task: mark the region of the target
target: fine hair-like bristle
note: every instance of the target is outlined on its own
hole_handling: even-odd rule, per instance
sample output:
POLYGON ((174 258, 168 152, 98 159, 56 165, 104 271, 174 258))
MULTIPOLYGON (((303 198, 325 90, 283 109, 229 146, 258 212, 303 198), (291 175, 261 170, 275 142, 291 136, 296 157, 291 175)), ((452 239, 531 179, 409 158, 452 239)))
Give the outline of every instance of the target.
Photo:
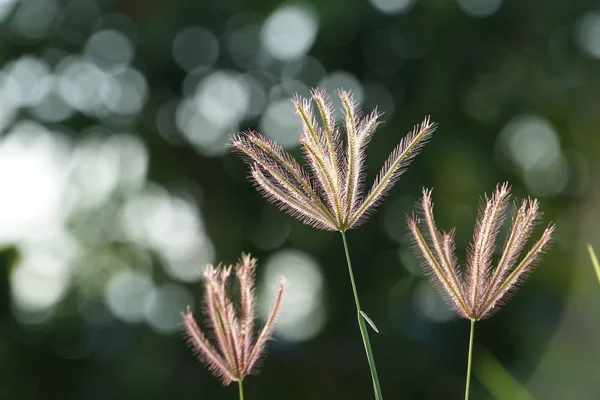
POLYGON ((292 100, 295 110, 300 119, 302 127, 299 139, 310 173, 306 172, 298 163, 277 144, 254 132, 243 132, 233 137, 232 147, 242 155, 251 168, 251 176, 261 194, 292 216, 319 229, 344 231, 360 225, 375 208, 378 202, 383 198, 419 151, 429 139, 436 126, 427 118, 404 138, 388 158, 369 192, 364 196, 363 189, 365 174, 365 148, 379 123, 380 113, 376 110, 363 117, 357 107, 357 103, 351 92, 342 90, 338 93, 342 106, 344 118, 345 144, 342 140, 335 120, 333 107, 326 91, 314 88, 311 92, 312 100, 297 96, 292 100), (320 123, 315 114, 312 102, 316 105, 320 123))
POLYGON ((266 323, 259 335, 255 338, 254 330, 255 308, 256 301, 254 293, 254 286, 256 259, 247 254, 243 254, 236 265, 227 267, 207 265, 203 274, 203 279, 205 287, 205 314, 208 320, 216 341, 216 346, 210 343, 197 324, 189 307, 186 312, 182 314, 186 336, 188 342, 201 361, 205 363, 210 371, 226 385, 234 381, 240 381, 254 370, 265 349, 266 342, 271 338, 276 317, 280 307, 285 280, 281 279, 276 289, 275 301, 266 323), (227 282, 233 272, 239 288, 239 304, 236 308, 227 292, 227 282))
POLYGON ((416 252, 421 259, 424 270, 444 297, 461 317, 475 321, 492 316, 516 288, 518 282, 523 280, 531 270, 545 250, 553 235, 555 227, 551 224, 547 227, 538 241, 533 245, 520 262, 516 262, 541 215, 537 200, 527 199, 518 206, 500 258, 496 267, 491 267, 498 234, 504 220, 510 193, 510 186, 505 183, 498 186, 491 197, 482 202, 475 230, 473 241, 468 250, 467 274, 463 278, 454 253, 454 229, 448 233, 438 231, 433 216, 432 190, 424 190, 419 207, 422 213, 423 223, 416 217, 408 217, 409 232, 416 252), (420 226, 425 230, 426 234, 422 234, 420 226))

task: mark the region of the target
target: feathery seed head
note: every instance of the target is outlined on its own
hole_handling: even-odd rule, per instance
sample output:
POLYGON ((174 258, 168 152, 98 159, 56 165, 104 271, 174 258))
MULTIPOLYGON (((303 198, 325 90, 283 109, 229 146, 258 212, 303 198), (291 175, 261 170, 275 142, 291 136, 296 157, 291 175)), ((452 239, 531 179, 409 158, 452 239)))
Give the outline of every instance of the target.
POLYGON ((255 310, 254 279, 256 260, 248 254, 243 254, 235 266, 224 267, 220 266, 216 268, 212 265, 207 265, 204 271, 203 276, 205 287, 205 312, 215 336, 216 345, 211 344, 196 323, 189 306, 186 312, 182 314, 185 330, 188 342, 194 351, 214 375, 221 379, 224 385, 228 385, 233 381, 241 381, 246 376, 253 372, 265 350, 266 342, 271 338, 285 283, 283 278, 279 281, 276 292, 274 304, 266 323, 259 335, 255 338, 254 328, 255 310), (237 308, 227 292, 227 282, 231 274, 234 269, 239 289, 239 302, 237 308))
POLYGON ((510 194, 510 186, 505 183, 497 187, 490 199, 486 197, 480 209, 473 240, 468 250, 468 260, 465 278, 459 269, 454 251, 454 229, 448 233, 438 231, 433 216, 433 204, 430 190, 424 190, 422 199, 419 205, 423 222, 417 217, 408 217, 408 224, 410 235, 413 240, 415 251, 421 258, 423 267, 433 283, 437 285, 442 294, 460 316, 472 320, 477 320, 491 316, 498 310, 498 305, 507 300, 510 294, 532 269, 544 251, 552 237, 554 226, 550 224, 539 239, 519 262, 517 261, 541 214, 537 200, 528 199, 522 202, 520 206, 515 205, 516 212, 512 222, 512 227, 506 239, 503 251, 496 268, 492 268, 493 255, 499 230, 503 223, 510 194))
POLYGON ((287 153, 276 143, 254 132, 246 132, 236 135, 232 141, 233 148, 242 155, 250 166, 253 180, 259 191, 269 200, 294 217, 319 229, 345 231, 362 223, 386 194, 434 132, 435 126, 428 117, 402 140, 388 158, 368 193, 363 192, 365 173, 365 148, 379 123, 380 114, 376 110, 364 117, 357 108, 357 102, 350 92, 342 90, 338 93, 342 104, 344 119, 345 140, 342 141, 333 113, 332 104, 326 92, 319 89, 312 89, 312 100, 295 97, 293 103, 302 125, 299 141, 310 170, 309 174, 287 153), (316 106, 316 114, 313 108, 313 101, 316 106))

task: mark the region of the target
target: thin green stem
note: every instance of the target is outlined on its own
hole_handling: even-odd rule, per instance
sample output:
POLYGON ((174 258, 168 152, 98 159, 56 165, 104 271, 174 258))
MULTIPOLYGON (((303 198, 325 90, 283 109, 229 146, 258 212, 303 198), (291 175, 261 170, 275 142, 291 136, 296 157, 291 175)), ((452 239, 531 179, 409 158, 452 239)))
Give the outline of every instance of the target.
POLYGON ((593 248, 591 244, 588 244, 588 249, 592 263, 596 272, 599 283, 600 283, 600 263, 599 263, 593 248))
POLYGON ((469 343, 469 351, 468 355, 467 374, 466 381, 465 396, 465 400, 469 400, 470 386, 471 375, 472 363, 472 356, 473 344, 475 325, 476 320, 471 320, 470 336, 469 343))
POLYGON ((341 231, 350 278, 357 312, 357 318, 366 353, 370 369, 374 390, 376 400, 383 400, 381 389, 375 363, 366 325, 363 317, 361 314, 361 309, 357 291, 352 267, 345 232, 341 231))
POLYGON ((244 400, 243 382, 241 379, 239 382, 238 380, 239 394, 239 400, 244 400))

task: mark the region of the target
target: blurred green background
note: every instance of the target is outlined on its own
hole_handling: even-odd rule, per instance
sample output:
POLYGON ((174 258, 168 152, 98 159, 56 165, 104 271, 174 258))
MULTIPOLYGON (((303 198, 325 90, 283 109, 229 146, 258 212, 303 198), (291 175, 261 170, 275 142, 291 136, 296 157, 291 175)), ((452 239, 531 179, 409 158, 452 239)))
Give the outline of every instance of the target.
POLYGON ((422 187, 435 187, 436 218, 441 228, 457 227, 457 246, 463 263, 481 195, 506 180, 512 183, 516 197, 536 196, 541 202, 545 224, 554 219, 558 228, 553 247, 513 299, 493 318, 477 325, 472 399, 600 400, 600 288, 584 249, 588 241, 600 247, 600 184, 600 10, 597 0, 558 1, 478 0, 335 0, 320 1, 220 0, 0 0, 0 261, 0 399, 236 399, 236 387, 222 387, 194 357, 181 338, 179 312, 192 303, 200 321, 202 304, 201 268, 208 262, 234 262, 243 250, 259 258, 257 285, 261 315, 269 308, 276 275, 285 274, 289 283, 277 332, 259 376, 245 381, 246 399, 372 399, 372 390, 359 332, 339 233, 317 231, 293 220, 262 199, 247 180, 246 166, 225 147, 229 135, 246 128, 255 128, 297 155, 297 124, 289 100, 295 92, 306 96, 310 87, 352 90, 366 112, 377 106, 386 114, 367 151, 370 181, 398 141, 428 114, 440 127, 369 222, 348 234, 362 306, 382 332, 371 336, 385 399, 460 399, 463 395, 469 323, 456 318, 424 278, 406 238, 405 215, 412 212, 422 187))

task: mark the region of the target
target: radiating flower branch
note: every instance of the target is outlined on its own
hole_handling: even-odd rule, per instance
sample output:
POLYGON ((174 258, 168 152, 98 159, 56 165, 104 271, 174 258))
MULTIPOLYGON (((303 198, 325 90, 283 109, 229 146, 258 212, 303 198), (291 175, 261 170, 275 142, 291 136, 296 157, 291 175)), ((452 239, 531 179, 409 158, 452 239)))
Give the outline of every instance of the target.
POLYGON ((510 195, 510 186, 506 183, 497 187, 491 198, 486 198, 481 207, 472 243, 468 249, 467 267, 465 277, 459 268, 454 252, 454 230, 447 232, 438 232, 433 215, 433 204, 430 190, 424 190, 420 206, 422 220, 414 216, 408 218, 408 225, 416 253, 422 258, 422 265, 434 284, 457 313, 462 317, 471 320, 466 391, 465 400, 469 397, 471 362, 475 321, 492 316, 516 288, 518 282, 522 281, 533 268, 551 239, 555 228, 551 223, 521 260, 518 260, 541 214, 537 200, 528 199, 522 202, 516 209, 511 228, 496 268, 492 268, 493 255, 499 231, 503 224, 510 195))
POLYGON ((243 399, 243 379, 254 371, 265 350, 265 346, 272 334, 285 283, 283 277, 278 284, 273 307, 261 332, 256 338, 254 331, 255 305, 254 284, 256 259, 244 253, 235 266, 215 267, 209 264, 204 270, 203 279, 205 287, 205 312, 216 340, 216 345, 211 344, 197 324, 189 307, 182 315, 188 343, 201 360, 207 365, 208 369, 226 385, 234 381, 239 383, 240 399, 243 399), (227 292, 227 283, 233 271, 239 288, 239 305, 235 307, 233 298, 227 292))
POLYGON ((342 234, 345 252, 357 313, 358 322, 371 372, 376 400, 383 399, 365 321, 374 326, 360 307, 345 234, 346 230, 359 226, 377 206, 435 130, 435 125, 427 118, 403 138, 387 159, 369 191, 365 194, 363 189, 366 171, 365 160, 365 149, 379 123, 380 114, 376 110, 362 117, 352 93, 342 90, 339 94, 344 114, 345 140, 343 140, 335 120, 332 105, 325 91, 314 89, 312 93, 312 100, 316 106, 317 118, 310 99, 295 98, 293 103, 302 125, 299 141, 309 168, 309 173, 276 143, 252 131, 245 132, 233 137, 232 147, 242 155, 250 166, 253 180, 258 190, 269 200, 294 217, 318 229, 337 230, 342 234))

